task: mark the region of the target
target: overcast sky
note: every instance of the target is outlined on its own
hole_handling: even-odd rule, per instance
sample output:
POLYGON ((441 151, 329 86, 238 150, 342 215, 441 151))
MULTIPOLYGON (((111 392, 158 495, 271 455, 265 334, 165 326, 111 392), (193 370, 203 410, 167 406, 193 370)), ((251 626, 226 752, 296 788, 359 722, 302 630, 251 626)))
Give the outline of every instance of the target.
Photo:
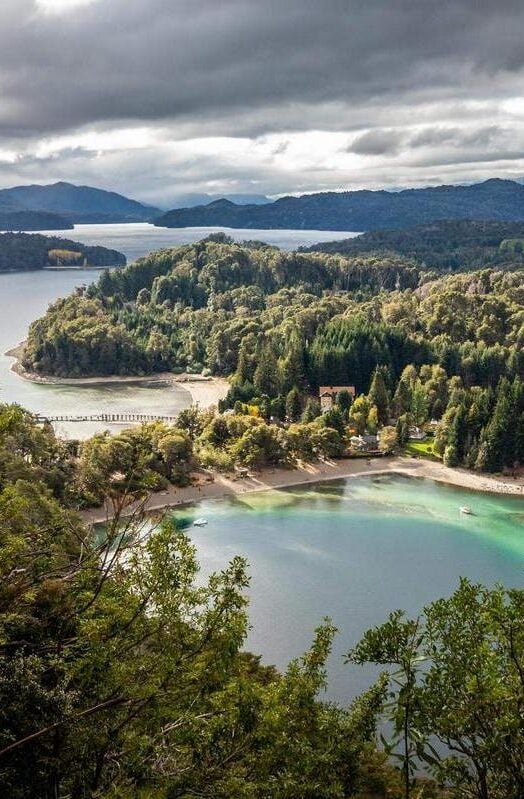
POLYGON ((524 176, 524 2, 505 0, 0 0, 0 186, 62 180, 101 186, 165 207, 177 195, 189 192, 282 194, 334 189, 394 187, 524 176))

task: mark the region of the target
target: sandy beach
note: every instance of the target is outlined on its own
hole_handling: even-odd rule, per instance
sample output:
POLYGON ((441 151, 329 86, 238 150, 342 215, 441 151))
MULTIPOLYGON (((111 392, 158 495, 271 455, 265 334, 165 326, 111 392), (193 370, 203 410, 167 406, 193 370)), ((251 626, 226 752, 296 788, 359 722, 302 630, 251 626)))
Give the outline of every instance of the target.
MULTIPOLYGON (((509 495, 524 496, 524 483, 522 479, 513 482, 460 469, 452 469, 436 462, 399 456, 368 459, 346 459, 308 464, 292 469, 276 468, 263 470, 245 477, 215 473, 197 473, 191 486, 180 488, 172 486, 168 489, 151 495, 145 505, 145 511, 154 512, 211 498, 215 499, 330 480, 385 474, 399 474, 411 477, 427 478, 467 489, 509 495)), ((81 515, 85 522, 91 524, 107 521, 111 515, 107 507, 83 511, 81 515)), ((126 512, 130 514, 139 506, 135 504, 128 507, 126 512)))
POLYGON ((23 379, 39 384, 81 386, 130 383, 131 384, 158 384, 165 385, 177 383, 181 385, 190 395, 193 404, 198 404, 202 409, 217 405, 219 400, 225 397, 230 386, 226 379, 185 373, 175 374, 171 372, 157 373, 139 376, 120 376, 116 375, 74 378, 65 378, 53 376, 42 375, 26 370, 21 363, 23 353, 24 341, 4 353, 5 355, 14 359, 11 370, 23 379))

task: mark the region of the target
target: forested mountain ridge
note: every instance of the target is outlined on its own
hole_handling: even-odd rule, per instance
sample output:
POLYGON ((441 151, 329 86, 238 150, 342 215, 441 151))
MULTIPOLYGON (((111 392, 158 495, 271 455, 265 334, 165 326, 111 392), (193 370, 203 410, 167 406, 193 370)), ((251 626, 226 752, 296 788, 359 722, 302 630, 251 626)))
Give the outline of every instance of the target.
POLYGON ((349 239, 319 243, 301 250, 307 252, 321 252, 354 255, 393 253, 414 259, 418 263, 430 269, 462 271, 487 267, 508 268, 521 268, 524 264, 524 222, 460 220, 445 220, 403 229, 371 231, 349 239))
POLYGON ((69 227, 71 223, 90 223, 148 221, 159 214, 159 209, 137 202, 117 193, 87 186, 78 186, 64 181, 53 184, 45 185, 25 185, 0 190, 0 210, 12 212, 24 212, 55 214, 69 222, 64 227, 69 227))
POLYGON ((304 229, 365 231, 392 228, 403 228, 435 221, 457 219, 524 220, 524 186, 510 180, 491 179, 479 184, 458 186, 446 185, 395 192, 362 190, 358 191, 316 193, 298 197, 288 196, 267 204, 240 206, 223 199, 197 208, 175 209, 157 218, 154 224, 167 227, 206 226, 222 226, 238 228, 281 229, 304 229))
POLYGON ((61 230, 73 229, 74 226, 71 221, 64 216, 58 214, 42 211, 20 210, 5 210, 0 206, 0 231, 18 231, 61 230))
POLYGON ((53 266, 126 266, 126 256, 118 251, 99 246, 91 246, 59 237, 51 237, 38 234, 14 233, 0 234, 0 272, 11 271, 26 271, 53 266))

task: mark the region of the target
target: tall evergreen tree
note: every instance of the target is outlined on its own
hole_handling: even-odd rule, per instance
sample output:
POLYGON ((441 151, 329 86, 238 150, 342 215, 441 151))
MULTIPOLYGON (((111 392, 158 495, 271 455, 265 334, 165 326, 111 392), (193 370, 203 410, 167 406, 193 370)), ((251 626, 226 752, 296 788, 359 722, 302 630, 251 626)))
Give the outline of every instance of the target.
POLYGON ((377 409, 378 420, 381 425, 388 424, 390 412, 390 396, 384 378, 383 369, 377 366, 374 372, 368 396, 371 405, 375 405, 377 409))
POLYGON ((513 463, 515 451, 514 440, 517 420, 515 418, 515 405, 512 387, 507 378, 502 378, 498 386, 496 404, 490 420, 484 429, 482 437, 482 443, 477 462, 478 467, 491 472, 501 471, 507 465, 513 463))

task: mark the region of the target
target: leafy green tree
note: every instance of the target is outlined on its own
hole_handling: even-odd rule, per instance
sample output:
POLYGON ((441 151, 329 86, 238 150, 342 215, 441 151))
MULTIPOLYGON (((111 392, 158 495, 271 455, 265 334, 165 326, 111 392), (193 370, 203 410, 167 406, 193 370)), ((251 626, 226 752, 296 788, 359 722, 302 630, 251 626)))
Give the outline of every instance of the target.
POLYGON ((420 621, 406 619, 400 610, 390 614, 388 621, 376 628, 367 631, 362 639, 348 655, 348 661, 360 664, 371 662, 394 668, 391 679, 394 690, 395 703, 390 706, 389 720, 392 726, 393 736, 391 741, 383 740, 389 754, 400 759, 403 776, 405 799, 410 798, 417 767, 417 756, 422 754, 422 741, 414 722, 418 701, 417 679, 420 663, 420 650, 423 640, 420 621))
POLYGON ((352 404, 353 398, 351 393, 347 389, 343 389, 337 393, 336 398, 336 404, 343 414, 346 419, 348 418, 350 408, 352 404))
POLYGON ((511 387, 507 379, 501 379, 497 391, 497 400, 490 420, 482 433, 482 444, 478 462, 480 467, 491 472, 501 471, 506 464, 512 463, 514 451, 515 407, 511 387))
POLYGON ((370 662, 401 667, 391 678, 394 702, 389 712, 395 735, 391 744, 396 747, 401 736, 405 795, 411 793, 412 783, 408 776, 418 764, 425 763, 432 773, 459 799, 518 799, 524 791, 524 729, 522 722, 524 695, 524 591, 499 587, 489 589, 462 579, 459 587, 450 598, 438 600, 425 608, 423 617, 410 621, 399 611, 392 613, 385 624, 368 631, 349 657, 354 663, 370 662), (441 744, 436 749, 432 741, 441 744))
POLYGON ((308 423, 314 421, 321 413, 320 403, 316 399, 308 398, 301 419, 303 423, 308 423))

